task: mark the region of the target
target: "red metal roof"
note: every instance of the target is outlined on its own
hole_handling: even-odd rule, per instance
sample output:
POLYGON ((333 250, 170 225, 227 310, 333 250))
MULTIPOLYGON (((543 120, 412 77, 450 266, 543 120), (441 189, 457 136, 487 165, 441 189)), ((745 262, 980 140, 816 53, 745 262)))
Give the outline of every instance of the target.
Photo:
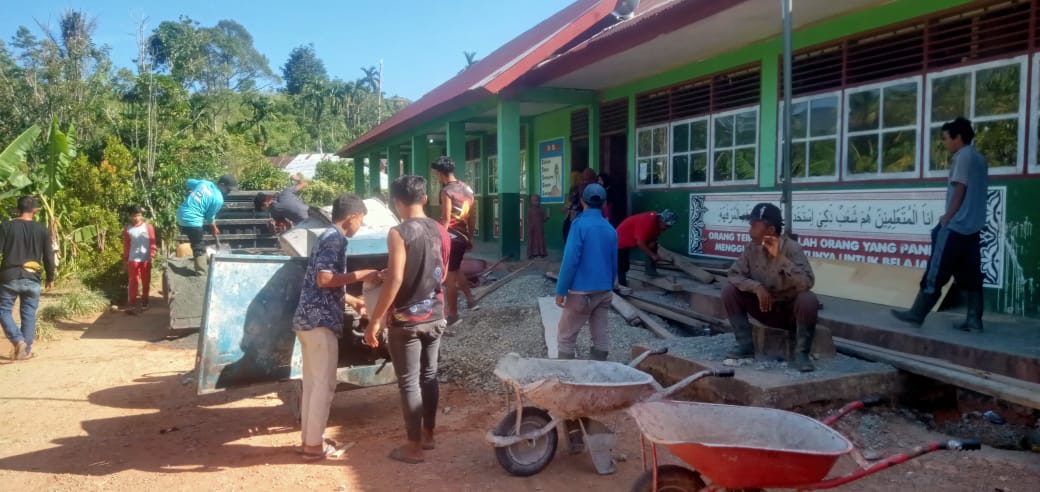
POLYGON ((643 0, 632 18, 603 30, 565 52, 542 62, 520 81, 525 85, 536 85, 551 81, 615 54, 620 53, 660 36, 671 32, 729 9, 748 0, 643 0))
POLYGON ((579 0, 504 45, 451 79, 429 92, 338 152, 341 156, 389 135, 393 135, 418 126, 470 104, 473 104, 501 91, 611 13, 616 7, 618 0, 579 0))

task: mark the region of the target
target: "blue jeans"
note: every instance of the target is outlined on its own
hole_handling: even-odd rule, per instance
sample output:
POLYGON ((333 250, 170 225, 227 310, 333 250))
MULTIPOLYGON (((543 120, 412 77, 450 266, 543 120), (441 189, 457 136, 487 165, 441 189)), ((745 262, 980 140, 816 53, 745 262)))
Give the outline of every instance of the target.
POLYGON ((37 281, 30 279, 15 279, 0 284, 0 322, 9 341, 14 345, 23 340, 26 344, 26 352, 30 351, 34 340, 36 327, 36 313, 39 303, 41 291, 41 284, 37 281), (20 330, 12 316, 15 300, 20 299, 20 313, 22 326, 20 330))

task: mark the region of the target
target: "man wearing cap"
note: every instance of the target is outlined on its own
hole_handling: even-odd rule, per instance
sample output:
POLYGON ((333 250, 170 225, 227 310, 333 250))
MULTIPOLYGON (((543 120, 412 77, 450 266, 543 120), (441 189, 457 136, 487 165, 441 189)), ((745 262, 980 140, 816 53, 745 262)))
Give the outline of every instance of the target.
POLYGON ((722 300, 736 339, 736 346, 726 354, 727 358, 741 359, 754 357, 752 330, 748 315, 771 327, 789 329, 793 324, 796 328, 796 359, 793 365, 804 373, 815 370, 810 356, 819 307, 818 299, 811 289, 815 283, 813 271, 799 243, 795 240, 783 236, 783 223, 781 210, 771 203, 758 203, 750 214, 741 217, 750 223, 751 242, 745 246, 742 254, 728 271, 728 283, 722 288, 722 300))
POLYGON ((216 184, 206 180, 189 179, 186 183, 189 194, 176 211, 176 219, 182 233, 188 237, 194 258, 196 274, 204 275, 208 267, 207 262, 205 244, 203 240, 203 226, 209 225, 214 236, 219 235, 220 231, 215 221, 215 217, 223 205, 225 196, 237 188, 237 180, 231 175, 223 175, 216 184))
POLYGON ((578 333, 585 323, 589 323, 593 345, 589 357, 594 360, 606 360, 610 346, 607 318, 612 299, 612 291, 617 271, 617 233, 603 216, 601 208, 606 200, 606 192, 600 184, 589 184, 585 188, 580 199, 584 210, 572 223, 568 236, 556 288, 556 304, 564 309, 558 327, 558 347, 560 359, 574 359, 578 333))
POLYGON ((659 259, 657 252, 657 240, 662 233, 677 223, 677 215, 668 209, 660 212, 647 212, 634 215, 627 218, 617 226, 617 262, 617 273, 619 284, 623 286, 628 286, 626 274, 630 267, 630 253, 632 249, 638 247, 646 256, 645 270, 648 276, 657 276, 656 263, 659 259))
POLYGON ((36 198, 32 196, 22 196, 17 201, 18 217, 0 224, 0 252, 2 259, 0 266, 0 322, 12 347, 10 361, 25 360, 34 357, 32 350, 35 337, 36 313, 41 293, 42 272, 46 272, 46 290, 53 287, 55 276, 54 251, 52 247, 51 234, 47 227, 34 219, 39 208, 36 198), (21 326, 14 320, 13 311, 16 300, 19 301, 21 326))

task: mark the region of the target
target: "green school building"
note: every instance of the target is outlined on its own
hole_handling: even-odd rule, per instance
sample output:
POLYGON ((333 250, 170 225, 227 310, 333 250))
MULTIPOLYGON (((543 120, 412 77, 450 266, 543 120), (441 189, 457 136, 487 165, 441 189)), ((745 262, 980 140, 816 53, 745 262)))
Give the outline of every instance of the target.
MULTIPOLYGON (((694 256, 734 258, 742 251, 747 225, 738 219, 759 201, 781 202, 782 40, 780 2, 769 0, 578 0, 459 73, 337 153, 373 167, 367 182, 363 165, 355 166, 359 193, 379 194, 379 162, 385 158, 391 180, 402 173, 430 176, 429 163, 444 154, 457 162, 457 175, 476 190, 480 239, 515 259, 525 256, 525 212, 530 194, 539 194, 551 217, 544 230, 549 248, 560 249, 564 203, 584 168, 608 173, 615 222, 625 215, 668 208, 679 214, 679 224, 661 237, 662 246, 694 256)), ((960 115, 974 121, 977 146, 990 164, 989 221, 983 233, 988 312, 1039 316, 1040 239, 1032 233, 1040 212, 1040 0, 798 0, 794 2, 791 129, 794 230, 811 258, 843 264, 922 268, 930 253, 930 232, 944 212, 948 157, 939 140, 940 125, 960 115)), ((431 207, 436 210, 436 184, 431 184, 431 207)))

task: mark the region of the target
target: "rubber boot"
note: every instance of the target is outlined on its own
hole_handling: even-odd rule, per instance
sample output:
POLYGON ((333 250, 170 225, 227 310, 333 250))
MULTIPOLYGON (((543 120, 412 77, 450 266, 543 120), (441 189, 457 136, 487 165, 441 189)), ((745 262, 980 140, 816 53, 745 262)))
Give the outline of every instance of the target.
POLYGON ((571 360, 576 359, 575 353, 574 351, 568 352, 570 353, 561 351, 558 354, 557 359, 560 360, 571 360))
POLYGON ((730 324, 733 329, 734 336, 736 340, 736 344, 726 353, 725 357, 729 359, 745 359, 754 357, 754 347, 752 337, 752 327, 746 316, 730 316, 729 319, 730 324))
POLYGON ((966 318, 964 322, 956 327, 963 331, 968 331, 983 332, 983 326, 982 318, 984 307, 984 302, 983 291, 979 290, 972 291, 963 291, 966 303, 966 318))
POLYGON ((594 361, 606 361, 608 358, 609 351, 602 351, 595 348, 590 348, 590 359, 594 361))
POLYGON ((208 272, 208 257, 203 255, 193 257, 195 271, 197 276, 206 276, 208 272))
POLYGON ((798 324, 796 335, 796 344, 795 365, 800 372, 811 372, 815 370, 811 355, 814 333, 815 335, 815 326, 798 324))
POLYGON ((910 310, 906 311, 892 309, 891 312, 893 316, 902 321, 920 326, 924 321, 926 316, 931 310, 939 299, 940 293, 927 294, 919 291, 910 310))

